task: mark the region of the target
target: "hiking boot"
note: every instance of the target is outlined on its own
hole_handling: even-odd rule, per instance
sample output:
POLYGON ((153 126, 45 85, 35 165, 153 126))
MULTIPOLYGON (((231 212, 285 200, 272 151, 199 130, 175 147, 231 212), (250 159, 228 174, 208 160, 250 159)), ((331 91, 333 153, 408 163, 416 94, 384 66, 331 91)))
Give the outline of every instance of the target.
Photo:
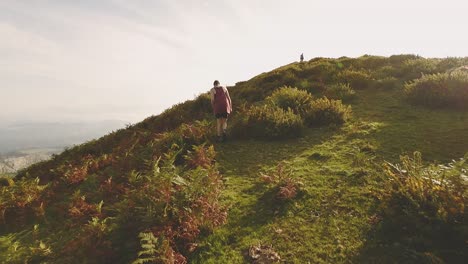
POLYGON ((227 136, 226 132, 223 132, 222 138, 222 142, 226 142, 227 140, 227 136))

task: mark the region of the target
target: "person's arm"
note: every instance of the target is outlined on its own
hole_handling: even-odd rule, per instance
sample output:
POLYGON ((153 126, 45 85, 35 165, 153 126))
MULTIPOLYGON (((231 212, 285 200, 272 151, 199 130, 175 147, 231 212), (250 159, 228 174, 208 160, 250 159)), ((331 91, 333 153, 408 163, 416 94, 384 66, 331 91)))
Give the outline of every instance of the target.
POLYGON ((230 112, 232 112, 232 104, 229 92, 227 88, 227 86, 225 89, 228 101, 229 102, 230 112))
POLYGON ((214 107, 214 91, 213 90, 215 89, 211 89, 210 92, 210 98, 212 107, 214 107))

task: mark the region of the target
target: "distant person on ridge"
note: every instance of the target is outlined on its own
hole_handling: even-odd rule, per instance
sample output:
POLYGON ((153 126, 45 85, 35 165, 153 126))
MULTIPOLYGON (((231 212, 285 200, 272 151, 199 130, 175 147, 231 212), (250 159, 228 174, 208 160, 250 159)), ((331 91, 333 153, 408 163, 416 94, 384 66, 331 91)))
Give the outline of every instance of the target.
POLYGON ((300 56, 300 62, 302 63, 304 59, 304 57, 303 52, 300 56))
POLYGON ((220 141, 226 141, 226 137, 227 121, 229 115, 232 111, 232 105, 230 96, 228 91, 226 87, 220 86, 220 82, 216 79, 214 82, 214 87, 210 90, 211 102, 212 107, 214 113, 217 120, 217 134, 220 141))

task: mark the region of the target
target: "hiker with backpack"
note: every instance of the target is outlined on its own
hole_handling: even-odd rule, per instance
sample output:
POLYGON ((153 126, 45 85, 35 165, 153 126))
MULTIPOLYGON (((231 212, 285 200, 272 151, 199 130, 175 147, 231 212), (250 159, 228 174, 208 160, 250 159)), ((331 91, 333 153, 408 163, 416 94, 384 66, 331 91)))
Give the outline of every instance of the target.
POLYGON ((220 82, 216 79, 213 84, 214 86, 210 91, 211 103, 215 116, 217 120, 217 136, 220 141, 226 141, 227 120, 229 115, 232 111, 232 105, 230 96, 228 91, 226 87, 220 86, 220 82))

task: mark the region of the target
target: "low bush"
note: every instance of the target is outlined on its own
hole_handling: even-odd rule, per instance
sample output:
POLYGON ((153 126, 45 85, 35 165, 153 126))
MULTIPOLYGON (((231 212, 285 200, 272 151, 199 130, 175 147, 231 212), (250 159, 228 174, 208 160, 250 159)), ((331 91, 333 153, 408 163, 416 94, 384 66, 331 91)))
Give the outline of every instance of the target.
POLYGON ((297 72, 299 71, 291 66, 281 70, 277 69, 271 72, 264 73, 252 79, 246 83, 241 83, 230 89, 230 93, 231 97, 234 102, 240 102, 255 103, 264 100, 267 96, 271 95, 274 91, 280 87, 285 86, 295 86, 299 84, 301 80, 296 77, 297 72))
POLYGON ((301 80, 298 84, 298 88, 302 89, 303 90, 308 90, 310 86, 310 84, 309 80, 305 79, 301 80))
POLYGON ((303 185, 301 181, 293 175, 292 170, 287 166, 288 164, 283 161, 278 164, 274 170, 269 171, 265 173, 260 173, 260 180, 264 183, 268 185, 272 190, 276 192, 276 198, 282 200, 290 200, 296 197, 301 190, 302 185, 303 185))
MULTIPOLYGON (((200 145, 204 143, 209 141, 214 138, 214 133, 213 124, 209 122, 205 121, 198 121, 191 124, 183 124, 179 127, 172 131, 161 134, 152 141, 150 143, 152 151, 159 153, 164 153, 170 150, 173 145, 181 146, 184 150, 189 150, 192 146, 196 145, 200 145)), ((183 155, 181 154, 177 156, 176 161, 177 165, 181 165, 179 163, 183 162, 183 155)))
POLYGON ((305 120, 306 124, 311 126, 322 125, 327 125, 334 124, 339 125, 344 123, 350 118, 351 114, 351 107, 342 104, 341 100, 335 100, 324 97, 316 100, 312 102, 311 107, 311 111, 305 116, 305 120))
POLYGON ((323 94, 327 87, 325 83, 321 81, 307 81, 307 83, 308 85, 304 87, 302 85, 301 88, 312 94, 323 94))
POLYGON ((259 88, 256 84, 246 83, 248 84, 243 84, 237 85, 232 89, 228 89, 232 100, 235 104, 236 106, 240 103, 254 103, 263 100, 265 97, 264 93, 264 89, 259 89, 259 88))
POLYGON ((364 55, 358 58, 354 59, 353 60, 352 65, 354 68, 363 69, 374 69, 385 66, 389 63, 389 59, 387 57, 379 56, 368 55, 364 55))
POLYGON ((399 69, 394 67, 394 66, 387 65, 379 68, 372 71, 372 77, 375 79, 381 79, 393 77, 399 72, 399 69))
POLYGON ((296 71, 293 69, 288 69, 284 70, 276 70, 270 73, 265 74, 265 76, 257 80, 257 86, 263 87, 262 88, 266 87, 268 88, 264 90, 271 90, 272 87, 276 88, 282 86, 294 86, 298 79, 296 77, 296 71))
POLYGON ((419 253, 429 253, 449 263, 462 263, 466 256, 465 243, 468 232, 466 228, 466 216, 465 211, 467 186, 464 178, 468 167, 468 156, 459 160, 446 165, 424 165, 420 153, 416 152, 411 156, 401 156, 401 164, 386 164, 385 171, 388 177, 382 207, 382 219, 381 227, 387 243, 398 243, 404 248, 411 248, 423 251, 419 253))
POLYGON ((290 109, 296 114, 302 115, 308 111, 309 111, 311 102, 313 101, 313 96, 306 91, 291 87, 285 86, 273 92, 273 94, 266 99, 267 102, 284 110, 290 109))
POLYGON ((355 98, 355 91, 351 88, 349 84, 345 83, 340 83, 332 85, 325 91, 325 94, 328 98, 341 100, 346 101, 348 101, 354 98, 355 98))
POLYGON ((234 124, 233 133, 235 136, 247 138, 273 139, 288 138, 299 136, 302 132, 304 125, 302 118, 291 110, 284 110, 278 107, 270 105, 263 105, 261 106, 255 106, 250 108, 241 119, 240 119, 234 124))
POLYGON ((219 199, 223 185, 220 175, 213 163, 214 153, 213 147, 204 145, 194 146, 193 151, 184 156, 187 167, 175 166, 175 161, 183 149, 175 145, 161 157, 156 157, 149 165, 148 171, 144 171, 131 175, 131 183, 133 188, 117 203, 111 206, 118 213, 117 224, 125 230, 144 231, 158 239, 158 245, 164 244, 164 250, 159 250, 149 253, 149 257, 158 259, 164 257, 164 253, 168 253, 172 256, 176 256, 181 260, 185 260, 187 255, 196 247, 194 243, 202 231, 209 232, 226 221, 227 209, 220 204, 219 199))
POLYGON ((405 84, 404 91, 409 100, 414 103, 432 107, 447 107, 459 109, 468 109, 468 73, 460 71, 450 73, 437 74, 429 75, 425 75, 421 78, 417 79, 412 82, 405 84))
POLYGON ((465 65, 467 65, 463 63, 466 62, 464 63, 468 62, 463 58, 450 57, 443 59, 442 59, 438 62, 437 67, 438 72, 443 72, 448 71, 455 68, 465 65))
POLYGON ((320 59, 318 60, 311 61, 307 67, 301 71, 298 75, 299 78, 307 78, 314 81, 326 83, 333 81, 335 74, 338 72, 339 68, 335 62, 331 59, 320 59))
POLYGON ((398 66, 405 62, 405 61, 417 59, 420 59, 421 57, 417 55, 411 54, 402 54, 398 55, 393 55, 389 57, 389 63, 395 66, 398 66))
POLYGON ((419 58, 417 59, 413 59, 405 61, 400 67, 395 76, 404 80, 407 81, 419 78, 426 74, 433 74, 438 72, 437 67, 439 62, 435 59, 429 59, 419 58))
POLYGON ((212 111, 211 101, 210 94, 208 93, 203 93, 198 96, 192 102, 192 108, 194 112, 202 114, 210 114, 212 111))
POLYGON ((364 71, 360 71, 348 69, 346 69, 339 73, 337 78, 339 82, 345 83, 349 83, 353 89, 364 89, 370 87, 373 81, 371 75, 368 73, 364 71))
POLYGON ((393 77, 384 77, 386 78, 379 79, 375 81, 374 85, 376 88, 387 89, 391 89, 396 87, 402 84, 399 80, 393 77))
POLYGON ((31 220, 32 216, 39 216, 43 215, 43 198, 44 190, 48 187, 47 185, 41 186, 38 184, 40 179, 30 179, 24 180, 11 185, 0 188, 0 223, 4 223, 10 225, 20 226, 26 220, 31 220))

